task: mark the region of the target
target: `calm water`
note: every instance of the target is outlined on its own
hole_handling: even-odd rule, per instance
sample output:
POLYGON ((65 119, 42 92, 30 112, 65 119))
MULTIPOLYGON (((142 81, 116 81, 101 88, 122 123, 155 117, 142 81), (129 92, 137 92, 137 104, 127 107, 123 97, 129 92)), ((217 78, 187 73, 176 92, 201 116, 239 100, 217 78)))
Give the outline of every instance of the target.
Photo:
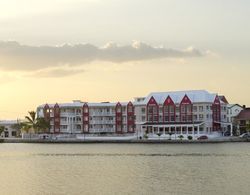
POLYGON ((250 144, 246 143, 229 143, 225 144, 147 144, 55 144, 0 144, 0 194, 83 194, 214 194, 250 194, 250 144))

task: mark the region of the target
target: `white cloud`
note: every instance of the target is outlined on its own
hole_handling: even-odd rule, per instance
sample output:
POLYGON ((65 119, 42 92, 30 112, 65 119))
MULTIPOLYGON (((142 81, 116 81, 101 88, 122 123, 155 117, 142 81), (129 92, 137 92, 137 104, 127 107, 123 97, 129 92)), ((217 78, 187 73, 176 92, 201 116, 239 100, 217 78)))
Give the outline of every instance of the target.
POLYGON ((81 69, 77 69, 61 68, 51 68, 53 69, 48 68, 50 69, 45 69, 36 71, 25 75, 25 76, 32 77, 48 78, 65 77, 74 75, 83 73, 86 70, 81 69))
POLYGON ((78 73, 71 67, 79 67, 85 64, 88 64, 94 61, 104 61, 116 63, 120 63, 134 61, 142 61, 156 59, 162 59, 166 58, 181 59, 191 57, 200 57, 204 55, 202 52, 197 49, 191 47, 183 50, 180 50, 162 47, 155 47, 135 40, 131 45, 120 46, 115 43, 108 43, 102 47, 97 47, 91 44, 81 44, 71 45, 67 44, 60 46, 33 46, 23 45, 13 41, 8 41, 6 42, 0 42, 0 69, 7 71, 36 71, 33 75, 56 77, 60 75, 65 76, 78 73), (72 68, 62 68, 66 66, 72 68))

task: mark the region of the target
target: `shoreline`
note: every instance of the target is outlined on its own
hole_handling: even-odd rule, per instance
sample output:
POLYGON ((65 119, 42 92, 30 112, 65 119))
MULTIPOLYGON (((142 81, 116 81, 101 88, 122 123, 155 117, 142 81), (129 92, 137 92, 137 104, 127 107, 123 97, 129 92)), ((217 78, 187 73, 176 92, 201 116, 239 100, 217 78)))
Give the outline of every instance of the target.
POLYGON ((225 139, 197 140, 89 140, 69 139, 60 139, 56 140, 48 139, 29 139, 13 138, 10 138, 6 139, 0 139, 0 143, 28 143, 49 144, 97 144, 101 143, 101 144, 105 143, 110 144, 207 144, 211 143, 215 144, 222 143, 229 143, 250 142, 250 139, 245 139, 235 138, 225 139))

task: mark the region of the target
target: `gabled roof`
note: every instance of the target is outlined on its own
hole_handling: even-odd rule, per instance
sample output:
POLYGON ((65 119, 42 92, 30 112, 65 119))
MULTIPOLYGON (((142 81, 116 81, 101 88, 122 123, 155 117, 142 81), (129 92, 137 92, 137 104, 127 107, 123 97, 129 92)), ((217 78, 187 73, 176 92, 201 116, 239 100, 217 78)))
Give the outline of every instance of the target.
POLYGON ((230 109, 236 106, 243 108, 244 107, 238 104, 229 104, 226 106, 230 109))
MULTIPOLYGON (((68 108, 83 107, 84 104, 87 103, 88 106, 91 107, 115 107, 117 103, 118 102, 114 103, 108 103, 110 102, 101 103, 94 103, 80 102, 74 102, 70 103, 63 103, 57 104, 60 106, 58 107, 68 108)), ((119 103, 123 106, 127 106, 128 102, 121 102, 119 103)), ((55 104, 48 104, 50 108, 54 108, 55 104)), ((43 107, 47 104, 43 104, 38 107, 40 108, 45 108, 43 107)))
POLYGON ((236 116, 237 121, 238 120, 250 120, 250 108, 247 108, 243 110, 236 116))
POLYGON ((220 95, 222 96, 219 96, 220 100, 227 104, 228 104, 228 102, 225 96, 224 95, 220 95))
POLYGON ((163 104, 167 97, 170 96, 174 103, 180 103, 185 95, 187 95, 190 100, 194 103, 199 102, 209 102, 213 103, 217 94, 213 93, 210 93, 205 90, 190 90, 188 91, 181 91, 163 92, 154 92, 149 94, 143 102, 145 105, 149 101, 152 96, 154 97, 158 104, 163 104))

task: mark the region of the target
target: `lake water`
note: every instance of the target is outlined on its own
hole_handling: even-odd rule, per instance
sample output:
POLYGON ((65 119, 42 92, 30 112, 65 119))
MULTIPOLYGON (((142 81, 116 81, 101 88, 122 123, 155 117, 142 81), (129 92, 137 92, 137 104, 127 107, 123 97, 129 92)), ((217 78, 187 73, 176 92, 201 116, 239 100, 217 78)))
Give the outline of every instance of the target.
POLYGON ((0 144, 0 194, 23 194, 27 195, 40 194, 193 194, 250 194, 250 143, 225 143, 223 144, 0 144))

